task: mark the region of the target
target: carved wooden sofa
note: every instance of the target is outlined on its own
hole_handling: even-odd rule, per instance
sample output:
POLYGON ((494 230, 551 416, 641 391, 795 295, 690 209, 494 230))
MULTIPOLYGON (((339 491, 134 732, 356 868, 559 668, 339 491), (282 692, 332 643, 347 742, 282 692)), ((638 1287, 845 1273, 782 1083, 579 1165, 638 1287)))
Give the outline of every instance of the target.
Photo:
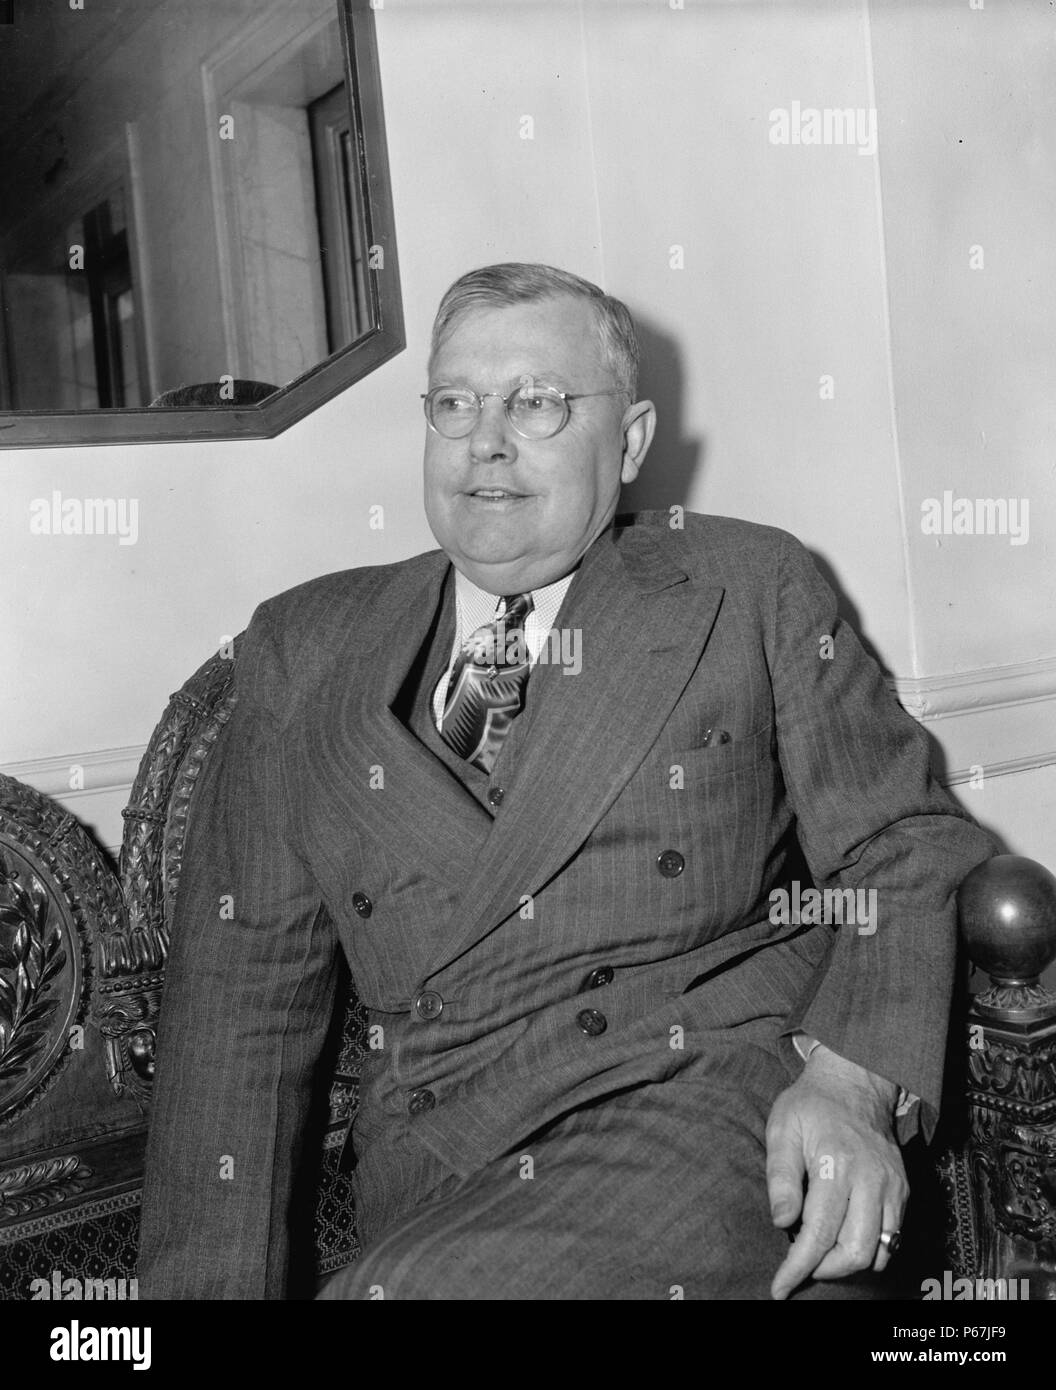
MULTIPOLYGON (((230 713, 234 646, 208 660, 172 698, 142 760, 127 809, 118 874, 73 817, 46 797, 8 777, 0 776, 0 1299, 134 1296, 138 1209, 153 1067, 154 1035, 186 823, 198 774, 230 713)), ((1041 987, 1038 977, 1056 955, 1056 879, 1034 861, 1005 855, 973 871, 960 890, 961 928, 967 952, 991 977, 991 987, 964 1004, 953 1034, 951 1097, 938 1161, 929 1155, 923 1182, 914 1182, 916 1218, 908 1224, 926 1237, 902 1255, 904 1296, 920 1297, 921 1274, 958 1279, 1029 1279, 1030 1297, 1056 1299, 1056 995, 1041 987)), ((328 1116, 311 1142, 319 1161, 311 1248, 299 1263, 317 1278, 341 1267, 358 1254, 352 1201, 342 1157, 356 1102, 359 1066, 365 1047, 365 1019, 347 981, 332 1028, 328 1116)), ((314 1286, 308 1277, 294 1293, 310 1297, 314 1286)))

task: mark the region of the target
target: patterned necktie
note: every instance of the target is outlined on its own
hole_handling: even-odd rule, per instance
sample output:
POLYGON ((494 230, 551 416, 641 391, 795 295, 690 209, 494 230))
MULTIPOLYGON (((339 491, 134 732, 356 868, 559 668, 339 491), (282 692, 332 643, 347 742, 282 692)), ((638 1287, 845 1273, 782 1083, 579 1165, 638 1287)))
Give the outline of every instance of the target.
POLYGON ((443 739, 455 752, 486 773, 490 773, 507 732, 524 705, 525 686, 531 666, 524 633, 524 622, 534 603, 530 594, 507 597, 505 612, 491 623, 476 630, 465 643, 451 671, 440 732, 443 739))

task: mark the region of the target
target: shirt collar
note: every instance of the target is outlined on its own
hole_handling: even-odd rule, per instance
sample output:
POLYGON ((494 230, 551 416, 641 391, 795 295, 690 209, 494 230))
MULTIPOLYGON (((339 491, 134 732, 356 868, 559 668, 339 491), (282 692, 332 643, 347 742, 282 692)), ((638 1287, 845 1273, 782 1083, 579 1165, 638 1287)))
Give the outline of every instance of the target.
MULTIPOLYGON (((460 570, 456 570, 456 649, 460 648, 464 640, 477 629, 494 621, 502 598, 487 592, 466 577, 460 570)), ((574 570, 558 581, 531 591, 534 606, 525 624, 526 641, 533 660, 553 625, 575 573, 574 570)))

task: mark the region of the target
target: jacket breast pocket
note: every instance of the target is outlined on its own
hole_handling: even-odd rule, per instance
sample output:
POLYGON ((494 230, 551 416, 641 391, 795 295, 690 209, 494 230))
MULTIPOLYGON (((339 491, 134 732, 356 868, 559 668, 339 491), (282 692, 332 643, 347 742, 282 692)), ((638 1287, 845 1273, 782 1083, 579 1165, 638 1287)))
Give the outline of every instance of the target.
POLYGON ((705 746, 694 747, 672 754, 671 765, 682 765, 686 786, 725 777, 770 763, 774 760, 774 730, 771 724, 751 734, 740 738, 731 737, 727 742, 712 742, 705 746))

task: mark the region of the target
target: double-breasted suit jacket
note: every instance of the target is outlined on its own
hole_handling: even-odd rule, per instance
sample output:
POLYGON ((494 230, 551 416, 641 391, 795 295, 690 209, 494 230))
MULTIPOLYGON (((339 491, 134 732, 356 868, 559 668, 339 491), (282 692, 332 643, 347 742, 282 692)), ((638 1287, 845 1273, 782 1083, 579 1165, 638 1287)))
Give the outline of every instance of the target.
POLYGON ((236 663, 237 704, 195 792, 167 971, 144 1204, 141 1277, 148 1297, 283 1297, 289 1254, 290 1195, 316 1062, 332 1011, 341 950, 381 1043, 370 1055, 353 1142, 366 1153, 397 1133, 458 1177, 468 1178, 568 1112, 640 1086, 685 1098, 684 1080, 701 1077, 696 1120, 707 1148, 709 1057, 749 1045, 774 1057, 773 1094, 800 1068, 788 1034, 799 1028, 922 1099, 910 1114, 935 1122, 954 960, 956 884, 994 846, 930 777, 927 736, 898 706, 803 547, 783 531, 722 518, 648 513, 616 522, 584 555, 556 624, 581 635, 581 670, 551 660, 532 669, 526 703, 486 784, 468 787, 411 727, 406 710, 423 651, 453 640, 450 564, 443 553, 318 578, 260 605, 236 663), (782 923, 773 895, 806 884, 876 891, 871 923, 782 923), (233 1159, 233 1181, 216 1180, 223 1155, 233 1159))

